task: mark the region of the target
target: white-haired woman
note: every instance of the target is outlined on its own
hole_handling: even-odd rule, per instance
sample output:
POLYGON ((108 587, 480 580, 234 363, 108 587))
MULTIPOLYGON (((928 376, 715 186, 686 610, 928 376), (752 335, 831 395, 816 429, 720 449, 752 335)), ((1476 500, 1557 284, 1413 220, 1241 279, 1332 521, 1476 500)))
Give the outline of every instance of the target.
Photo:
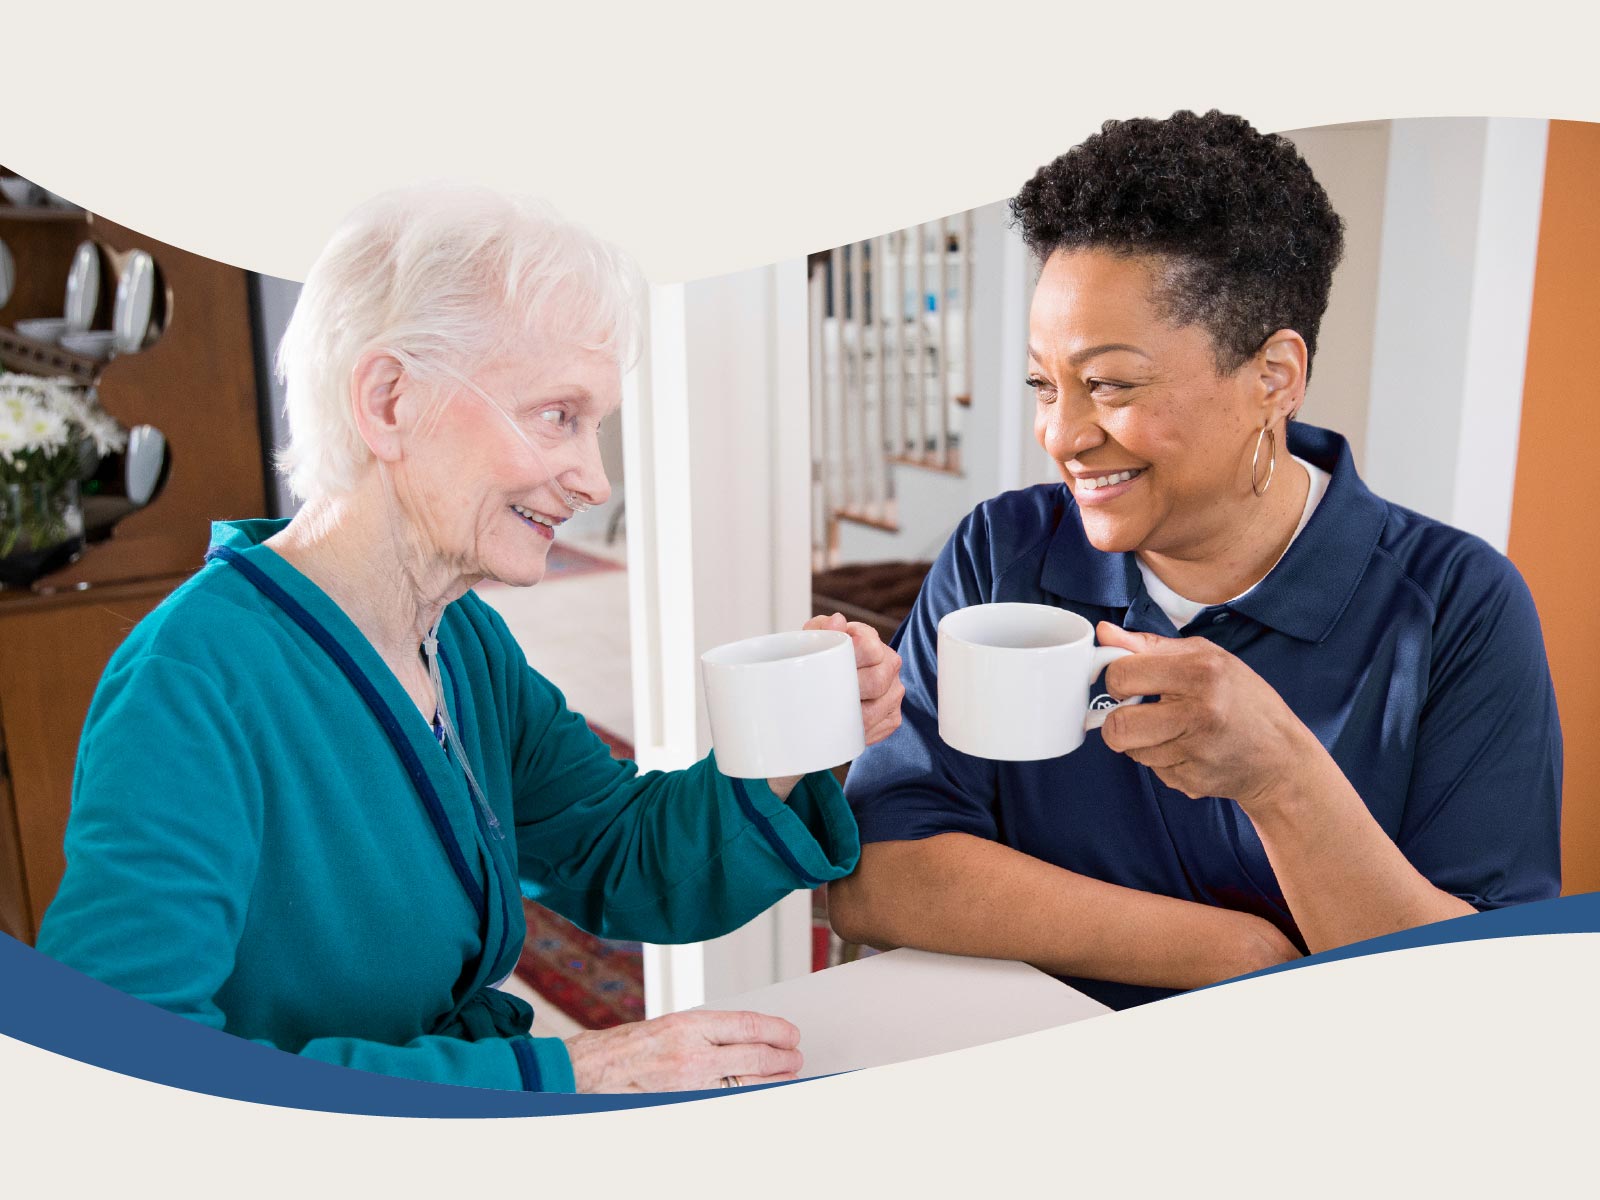
MULTIPOLYGON (((384 195, 352 214, 313 267, 281 350, 292 439, 281 464, 305 506, 293 520, 218 522, 207 565, 135 629, 107 667, 82 735, 63 885, 40 930, 40 950, 127 992, 232 1033, 326 1061, 413 1078, 514 1089, 660 1090, 784 1080, 799 1069, 798 1031, 782 1020, 748 1013, 688 1013, 561 1040, 530 1038, 530 1008, 492 986, 515 965, 524 935, 523 892, 600 934, 659 942, 702 940, 732 930, 785 894, 848 873, 858 857, 856 825, 829 775, 749 783, 722 776, 711 757, 682 772, 644 774, 614 759, 550 683, 531 670, 499 617, 470 590, 479 580, 537 584, 559 524, 608 495, 595 430, 619 405, 621 366, 634 334, 635 271, 617 251, 537 205, 472 190, 422 189, 384 195)), ((898 723, 898 659, 865 627, 853 626, 868 739, 882 738, 898 723)))

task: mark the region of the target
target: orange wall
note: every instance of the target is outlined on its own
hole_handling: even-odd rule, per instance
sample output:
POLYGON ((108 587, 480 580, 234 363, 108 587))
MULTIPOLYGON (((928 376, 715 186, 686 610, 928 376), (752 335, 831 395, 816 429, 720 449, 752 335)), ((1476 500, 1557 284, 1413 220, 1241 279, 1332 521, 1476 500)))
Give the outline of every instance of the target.
POLYGON ((1600 384, 1594 365, 1600 353, 1600 124, 1551 121, 1508 555, 1528 581, 1539 611, 1558 699, 1565 744, 1563 835, 1564 893, 1600 891, 1600 603, 1600 384))

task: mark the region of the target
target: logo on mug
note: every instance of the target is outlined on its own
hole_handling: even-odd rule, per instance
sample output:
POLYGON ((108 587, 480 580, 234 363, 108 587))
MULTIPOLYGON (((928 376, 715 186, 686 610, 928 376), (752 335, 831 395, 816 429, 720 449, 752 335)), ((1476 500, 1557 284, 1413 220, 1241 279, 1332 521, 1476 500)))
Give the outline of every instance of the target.
POLYGON ((1108 694, 1100 694, 1092 699, 1088 707, 1090 712, 1098 712, 1109 711, 1119 707, 1121 702, 1116 700, 1108 694))

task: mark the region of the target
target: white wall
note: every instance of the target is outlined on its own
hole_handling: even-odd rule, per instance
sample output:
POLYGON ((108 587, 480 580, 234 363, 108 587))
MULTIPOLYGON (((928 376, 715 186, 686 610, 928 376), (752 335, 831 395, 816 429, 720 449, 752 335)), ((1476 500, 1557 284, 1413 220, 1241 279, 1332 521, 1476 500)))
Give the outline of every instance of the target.
POLYGON ((1367 483, 1386 498, 1475 533, 1504 551, 1508 535, 1548 129, 1546 121, 1497 118, 1396 120, 1391 131, 1368 425, 1367 483))
MULTIPOLYGON (((688 465, 697 551, 694 561, 696 654, 728 641, 801 626, 810 615, 809 363, 805 263, 796 261, 685 285, 691 437, 688 465)), ((730 996, 810 971, 810 894, 799 891, 735 933, 705 945, 705 986, 707 999, 730 996)), ((703 694, 697 690, 697 749, 703 754, 712 748, 703 694)))
POLYGON ((1364 466, 1388 155, 1390 122, 1376 121, 1289 131, 1285 136, 1295 143, 1345 223, 1345 255, 1333 278, 1328 307, 1319 332, 1319 343, 1302 418, 1310 423, 1335 430, 1348 438, 1358 470, 1364 466))

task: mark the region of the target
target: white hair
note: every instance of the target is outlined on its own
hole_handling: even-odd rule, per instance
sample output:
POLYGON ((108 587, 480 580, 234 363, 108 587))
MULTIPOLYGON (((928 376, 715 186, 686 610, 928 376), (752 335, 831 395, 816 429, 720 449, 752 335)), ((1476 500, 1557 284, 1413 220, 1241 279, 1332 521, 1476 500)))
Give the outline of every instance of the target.
POLYGON ((485 188, 430 185, 386 191, 349 214, 311 268, 278 352, 277 375, 285 383, 290 442, 275 460, 294 494, 304 500, 350 489, 370 454, 355 425, 349 391, 354 368, 362 355, 375 347, 398 351, 414 379, 437 388, 448 378, 438 365, 469 374, 515 340, 531 337, 608 354, 626 365, 637 354, 640 273, 624 252, 561 217, 543 201, 502 195, 485 188))

